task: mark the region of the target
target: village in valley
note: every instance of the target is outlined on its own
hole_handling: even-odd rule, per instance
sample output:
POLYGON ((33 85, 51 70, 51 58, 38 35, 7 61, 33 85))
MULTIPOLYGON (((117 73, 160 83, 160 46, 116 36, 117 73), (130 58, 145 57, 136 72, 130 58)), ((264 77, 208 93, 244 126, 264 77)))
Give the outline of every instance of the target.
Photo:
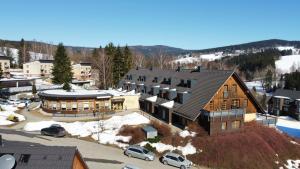
MULTIPOLYGON (((83 47, 58 39, 56 43, 21 37, 14 40, 4 37, 0 34, 0 169, 109 169, 158 169, 162 168, 199 169, 223 168, 228 169, 300 169, 300 41, 274 39, 203 48, 199 50, 184 49, 161 45, 133 45, 125 40, 116 41, 112 39, 90 47, 83 47)), ((79 41, 87 44, 94 38, 82 37, 79 41)))

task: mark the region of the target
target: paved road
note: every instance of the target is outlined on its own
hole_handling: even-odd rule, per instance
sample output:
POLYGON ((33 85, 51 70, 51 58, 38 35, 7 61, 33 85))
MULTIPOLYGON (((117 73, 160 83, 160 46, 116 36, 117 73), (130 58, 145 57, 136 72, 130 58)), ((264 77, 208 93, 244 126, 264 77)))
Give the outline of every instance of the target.
POLYGON ((159 168, 168 169, 172 169, 175 167, 166 166, 159 162, 158 158, 155 159, 155 161, 150 161, 150 162, 133 158, 128 158, 127 156, 123 155, 123 151, 121 149, 109 146, 99 144, 92 142, 82 140, 75 138, 56 138, 45 136, 40 136, 38 133, 19 131, 8 129, 0 129, 0 133, 5 140, 29 142, 52 146, 77 146, 82 155, 90 169, 119 169, 126 164, 133 164, 143 169, 161 169, 159 168))

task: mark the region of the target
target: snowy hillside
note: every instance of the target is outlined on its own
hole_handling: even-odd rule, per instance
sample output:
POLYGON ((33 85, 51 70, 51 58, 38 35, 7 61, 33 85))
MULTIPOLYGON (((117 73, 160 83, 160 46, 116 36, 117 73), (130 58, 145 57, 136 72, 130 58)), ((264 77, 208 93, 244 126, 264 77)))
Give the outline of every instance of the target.
MULTIPOLYGON (((31 61, 35 60, 46 59, 53 59, 53 56, 49 56, 48 54, 38 53, 33 52, 29 52, 31 60, 31 61)), ((12 53, 12 57, 14 58, 15 63, 18 63, 18 52, 19 50, 15 48, 9 48, 12 53)), ((0 49, 0 53, 4 53, 2 54, 7 55, 6 51, 7 49, 7 47, 2 48, 5 50, 3 52, 1 48, 0 49)))
POLYGON ((279 46, 276 48, 280 51, 287 50, 292 50, 292 54, 295 55, 300 54, 300 49, 296 48, 293 46, 279 46))
POLYGON ((282 56, 279 60, 275 61, 275 65, 278 72, 279 71, 281 73, 287 73, 291 72, 293 68, 296 69, 300 67, 300 56, 299 54, 297 55, 292 55, 282 56))

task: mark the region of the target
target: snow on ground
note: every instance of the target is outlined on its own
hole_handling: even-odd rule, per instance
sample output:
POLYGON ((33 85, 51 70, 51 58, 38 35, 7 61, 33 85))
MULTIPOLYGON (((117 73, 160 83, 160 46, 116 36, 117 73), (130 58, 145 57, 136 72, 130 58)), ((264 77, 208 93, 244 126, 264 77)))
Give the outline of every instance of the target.
POLYGON ((280 116, 278 119, 276 126, 276 128, 285 133, 286 133, 291 136, 295 137, 300 138, 300 121, 298 121, 290 117, 286 116, 280 116))
POLYGON ((182 57, 184 58, 180 58, 173 61, 174 63, 187 64, 192 63, 196 63, 201 61, 201 58, 197 57, 182 57))
POLYGON ((153 147, 155 147, 156 151, 160 153, 161 153, 165 151, 171 151, 178 150, 182 152, 182 156, 183 155, 186 156, 184 155, 194 154, 196 153, 196 149, 191 143, 187 143, 186 146, 181 146, 175 147, 171 145, 165 144, 160 142, 158 143, 150 143, 146 141, 139 143, 140 146, 146 146, 144 145, 149 144, 153 147))
POLYGON ((252 88, 255 87, 257 93, 263 94, 267 93, 266 92, 263 88, 262 82, 260 81, 247 81, 249 82, 245 82, 245 83, 249 90, 250 90, 254 89, 252 88))
POLYGON ((215 53, 209 54, 204 54, 200 55, 200 58, 203 59, 211 61, 213 61, 217 59, 221 59, 223 56, 223 52, 219 52, 215 53))
POLYGON ((184 130, 180 132, 179 135, 184 138, 189 136, 193 137, 197 135, 196 134, 195 132, 191 132, 187 130, 184 130))
POLYGON ((90 136, 95 140, 98 140, 102 144, 114 144, 122 148, 127 146, 127 144, 123 144, 129 142, 131 138, 127 136, 117 136, 121 127, 125 125, 131 125, 148 124, 150 121, 145 117, 137 113, 132 113, 127 115, 121 116, 114 116, 109 119, 101 121, 81 122, 75 122, 71 123, 51 121, 30 122, 25 125, 24 128, 25 131, 39 131, 43 128, 49 127, 54 124, 58 124, 65 128, 67 132, 73 136, 85 137, 90 136), (102 131, 98 134, 98 131, 102 131), (120 143, 119 141, 123 142, 125 143, 120 143), (103 132, 102 130, 103 127, 103 132))
POLYGON ((279 60, 275 61, 275 65, 277 70, 281 73, 290 73, 291 71, 291 69, 294 65, 296 69, 299 67, 300 67, 300 55, 288 55, 286 56, 282 56, 279 60))
POLYGON ((12 105, 0 105, 1 109, 0 114, 0 126, 3 125, 9 125, 14 124, 14 122, 7 120, 7 116, 8 117, 11 115, 18 117, 19 121, 24 121, 25 119, 26 118, 22 115, 15 113, 14 111, 18 110, 18 108, 16 106, 12 105))
POLYGON ((288 161, 287 159, 287 164, 285 164, 285 167, 288 169, 299 169, 300 167, 300 160, 293 160, 289 159, 288 161))

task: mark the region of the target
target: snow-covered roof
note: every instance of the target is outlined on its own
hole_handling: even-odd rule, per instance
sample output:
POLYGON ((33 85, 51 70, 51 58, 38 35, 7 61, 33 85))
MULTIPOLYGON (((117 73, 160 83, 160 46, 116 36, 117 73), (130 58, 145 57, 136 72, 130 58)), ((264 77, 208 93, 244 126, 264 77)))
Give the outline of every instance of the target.
POLYGON ((174 105, 174 101, 171 101, 161 104, 161 106, 165 107, 170 109, 173 108, 174 105))
POLYGON ((274 98, 285 99, 291 99, 289 97, 281 96, 274 96, 274 98))
POLYGON ((146 100, 153 102, 156 102, 157 98, 157 96, 154 96, 146 98, 146 100))
POLYGON ((70 91, 62 90, 63 89, 60 89, 56 90, 47 90, 40 93, 39 95, 46 97, 83 97, 87 98, 92 97, 101 98, 105 98, 113 96, 124 96, 133 95, 137 95, 136 93, 132 91, 128 92, 125 92, 112 89, 106 90, 94 90, 78 89, 74 89, 70 91))

